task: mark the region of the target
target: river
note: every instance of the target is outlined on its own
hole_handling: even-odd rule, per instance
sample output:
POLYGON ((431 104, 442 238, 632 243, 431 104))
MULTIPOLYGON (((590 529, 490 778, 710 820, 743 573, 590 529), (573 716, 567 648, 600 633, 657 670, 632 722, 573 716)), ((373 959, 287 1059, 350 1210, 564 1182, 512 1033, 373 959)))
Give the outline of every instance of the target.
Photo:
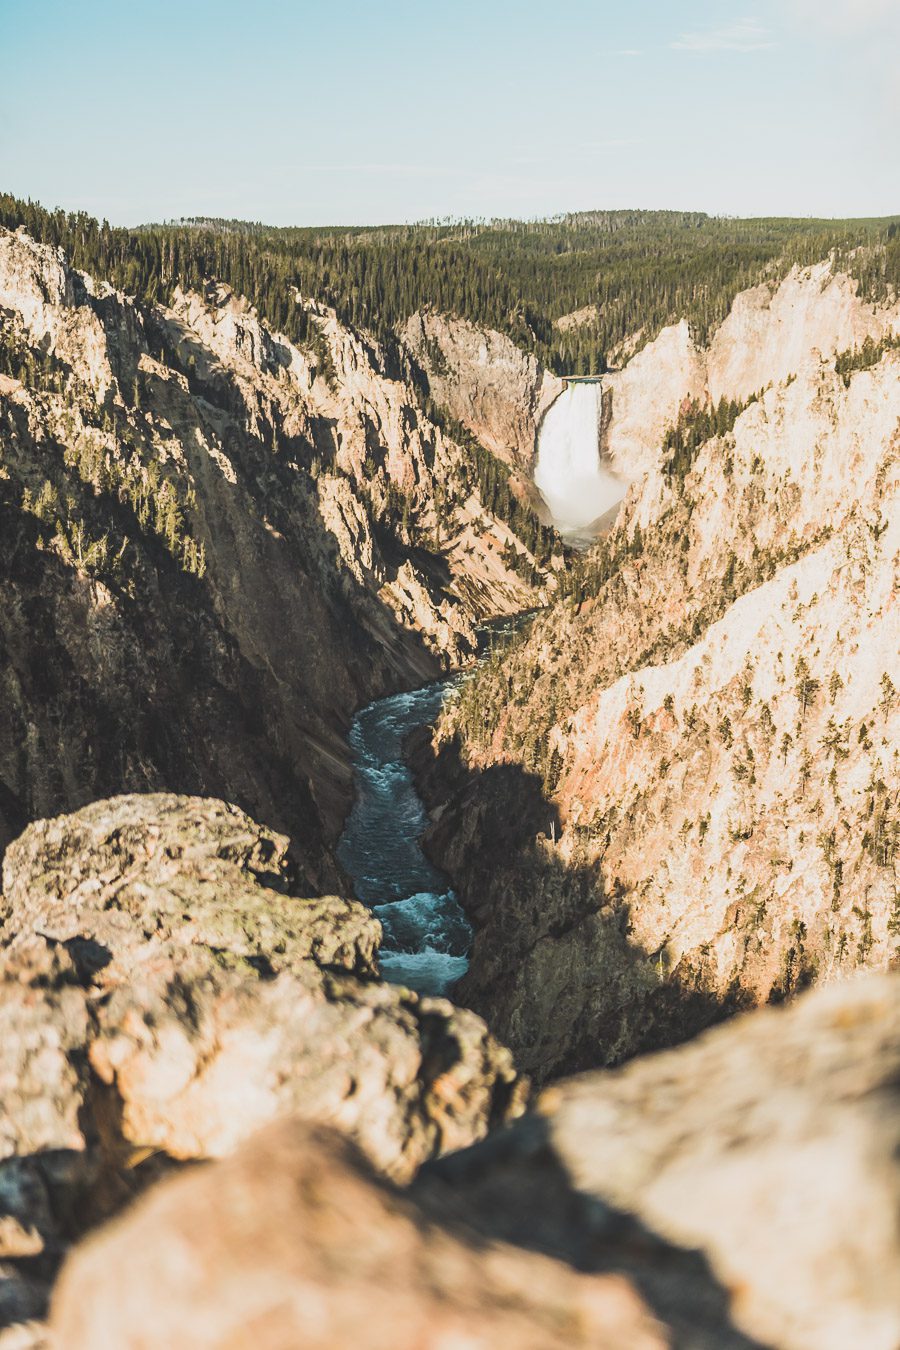
MULTIPOLYGON (((338 859, 353 881, 356 897, 371 907, 381 921, 384 934, 379 963, 385 979, 426 994, 445 994, 467 969, 472 930, 447 877, 425 857, 420 841, 429 819, 403 755, 403 744, 410 732, 434 723, 447 696, 473 672, 471 667, 406 693, 391 695, 367 705, 355 716, 348 739, 353 754, 356 797, 337 848, 338 859)), ((481 656, 507 642, 532 619, 536 611, 530 611, 487 622, 478 630, 481 656)))
POLYGON ((403 756, 403 741, 412 730, 434 722, 450 689, 462 676, 454 675, 407 693, 396 694, 367 705, 356 715, 348 738, 354 757, 356 798, 338 846, 338 859, 353 880, 356 897, 370 906, 383 924, 384 936, 379 963, 386 979, 424 993, 443 994, 465 972, 472 932, 446 876, 426 859, 419 842, 429 820, 403 756))

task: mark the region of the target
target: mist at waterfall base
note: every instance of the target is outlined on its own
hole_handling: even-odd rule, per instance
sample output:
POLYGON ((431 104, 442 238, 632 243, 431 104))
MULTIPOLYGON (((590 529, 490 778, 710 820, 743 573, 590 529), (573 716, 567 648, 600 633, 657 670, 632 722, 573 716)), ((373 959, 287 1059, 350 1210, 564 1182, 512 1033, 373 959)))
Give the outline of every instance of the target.
POLYGON ((625 492, 625 484, 601 464, 599 445, 602 385, 599 381, 569 384, 549 408, 539 429, 534 482, 552 514, 554 524, 562 536, 576 538, 595 529, 601 517, 620 502, 625 492))
POLYGON ((383 941, 379 961, 384 978, 422 993, 443 994, 466 971, 472 932, 445 875, 427 860, 418 842, 429 821, 402 754, 403 742, 411 730, 434 722, 453 678, 373 702, 357 714, 348 739, 354 756, 356 799, 338 846, 338 859, 351 877, 357 897, 370 906, 383 925, 383 941))

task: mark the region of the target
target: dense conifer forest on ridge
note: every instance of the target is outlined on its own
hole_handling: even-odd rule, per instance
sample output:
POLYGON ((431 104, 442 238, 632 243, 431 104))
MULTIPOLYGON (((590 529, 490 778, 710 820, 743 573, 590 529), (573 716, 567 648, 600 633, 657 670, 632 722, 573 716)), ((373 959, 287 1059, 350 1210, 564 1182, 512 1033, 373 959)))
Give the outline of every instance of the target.
POLYGON ((803 219, 734 219, 671 211, 594 211, 535 221, 458 221, 382 227, 276 228, 257 223, 203 219, 133 228, 114 228, 83 213, 66 213, 0 193, 0 224, 14 229, 20 225, 41 242, 63 246, 72 264, 144 300, 165 302, 175 285, 196 286, 209 279, 221 280, 249 298, 272 326, 300 344, 315 341, 315 327, 293 293, 332 305, 341 320, 366 328, 390 345, 396 325, 424 306, 499 329, 558 373, 594 373, 604 371, 620 343, 638 332, 648 341, 667 323, 686 317, 701 338, 724 318, 736 293, 750 286, 782 275, 794 264, 811 264, 831 255, 857 278, 866 297, 879 302, 900 284, 900 218, 839 221, 803 219), (578 323, 559 329, 558 318, 587 310, 578 323))

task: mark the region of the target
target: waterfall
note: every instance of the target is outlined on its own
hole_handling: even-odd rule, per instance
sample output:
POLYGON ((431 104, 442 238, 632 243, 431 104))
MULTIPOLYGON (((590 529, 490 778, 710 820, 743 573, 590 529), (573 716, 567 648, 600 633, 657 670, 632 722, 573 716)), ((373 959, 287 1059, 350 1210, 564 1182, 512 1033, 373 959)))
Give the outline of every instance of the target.
POLYGON ((549 409, 540 427, 534 481, 553 517, 554 523, 562 534, 574 534, 593 524, 624 497, 625 485, 601 464, 599 442, 602 386, 599 381, 569 384, 549 409))

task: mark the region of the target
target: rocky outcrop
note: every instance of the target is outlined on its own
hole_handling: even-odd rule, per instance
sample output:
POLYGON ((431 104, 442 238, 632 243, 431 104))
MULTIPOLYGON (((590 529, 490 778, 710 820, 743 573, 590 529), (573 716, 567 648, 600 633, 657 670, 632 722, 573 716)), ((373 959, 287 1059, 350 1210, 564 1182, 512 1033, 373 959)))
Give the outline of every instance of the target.
POLYGON ((877 341, 890 332, 900 332, 900 306, 874 306, 859 297, 857 282, 826 261, 808 268, 794 268, 779 284, 769 283, 738 294, 728 316, 713 335, 706 360, 710 398, 716 403, 723 397, 741 402, 767 386, 780 384, 806 367, 811 358, 827 358, 863 345, 867 337, 877 341))
POLYGON ((6 589, 0 631, 4 718, 0 727, 0 850, 30 820, 121 791, 163 788, 224 796, 304 841, 310 885, 334 884, 329 849, 350 802, 350 771, 344 735, 354 708, 380 694, 421 680, 472 655, 476 621, 533 603, 532 558, 521 544, 522 566, 508 567, 508 528, 483 507, 467 453, 427 417, 410 361, 337 322, 332 312, 307 301, 313 341, 301 348, 265 327, 245 301, 215 283, 174 297, 171 306, 141 304, 71 269, 59 252, 18 233, 0 233, 0 454, 0 564, 6 589))
POLYGON ((54 1298, 52 1328, 67 1350, 92 1350, 101 1345, 192 1350, 250 1343, 262 1349, 358 1345, 366 1350, 434 1350, 451 1345, 551 1350, 602 1344, 612 1350, 661 1350, 668 1338, 637 1291, 621 1275, 590 1277, 541 1255, 483 1241, 455 1225, 449 1229, 398 1194, 376 1184, 344 1146, 291 1124, 265 1132, 232 1158, 162 1186, 121 1222, 110 1226, 78 1250, 66 1268, 54 1298))
POLYGON ((470 971, 458 993, 486 1017, 528 1070, 541 1075, 604 1063, 680 1038, 737 1005, 785 997, 809 982, 837 980, 859 965, 884 969, 894 961, 898 920, 895 887, 900 698, 896 688, 900 370, 898 354, 844 379, 829 362, 818 361, 747 408, 730 434, 707 441, 687 468, 651 472, 631 489, 621 517, 579 604, 558 604, 495 669, 483 671, 444 718, 440 769, 429 790, 439 817, 431 840, 478 928, 470 971))
POLYGON ((790 1008, 753 1012, 677 1050, 641 1059, 617 1072, 594 1073, 553 1085, 538 1101, 539 1118, 529 1117, 506 1135, 434 1165, 435 1182, 479 1205, 488 1232, 502 1228, 502 1195, 536 1185, 533 1213, 553 1208, 552 1162, 582 1197, 642 1220, 649 1230, 679 1246, 699 1249, 730 1298, 731 1315, 739 1328, 762 1343, 788 1350, 843 1350, 850 1345, 889 1350, 900 1341, 900 1243, 895 1219, 900 1191, 898 1085, 900 1062, 900 981, 897 976, 868 976, 804 996, 790 1008))
POLYGON ((697 342, 685 321, 667 328, 603 380, 604 411, 601 452, 612 470, 630 482, 657 468, 665 431, 675 424, 685 404, 717 404, 723 399, 742 403, 759 392, 799 374, 825 358, 862 346, 868 337, 876 341, 900 328, 900 306, 873 306, 859 297, 857 283, 825 261, 808 269, 795 267, 783 278, 738 294, 725 321, 714 332, 706 345, 697 342))
POLYGON ((524 353, 509 337, 492 330, 483 330, 466 320, 426 311, 412 316, 403 329, 403 339, 427 375, 433 398, 495 454, 511 466, 529 475, 533 467, 537 430, 544 413, 563 388, 561 380, 543 368, 534 356, 524 353))
POLYGON ((650 343, 637 352, 621 369, 604 376, 602 382, 602 418, 600 447, 601 455, 610 468, 628 483, 657 466, 664 434, 677 420, 682 407, 689 401, 707 402, 707 372, 703 352, 697 347, 687 323, 683 321, 665 329, 650 343))
MULTIPOLYGON (((781 383, 815 362, 900 330, 900 307, 874 306, 859 297, 857 283, 828 261, 806 268, 794 267, 782 278, 738 294, 726 319, 705 343, 698 341, 686 321, 670 325, 646 343, 640 334, 611 355, 615 368, 602 376, 603 404, 600 452, 607 469, 629 483, 658 468, 664 434, 688 404, 718 404, 721 399, 742 402, 764 389, 781 383)), ((409 319, 402 336, 426 373, 435 398, 497 455, 530 475, 542 416, 562 390, 562 382, 499 333, 482 330, 463 320, 426 312, 409 319)), ((560 328, 589 320, 592 306, 557 321, 560 328)))
POLYGON ((259 1347, 332 1345, 441 1347, 463 1335, 472 1346, 683 1346, 695 1350, 843 1350, 848 1345, 889 1350, 898 1343, 898 1072, 900 1068, 900 985, 896 976, 869 977, 805 996, 790 1008, 752 1013, 677 1050, 643 1059, 617 1072, 600 1072, 557 1083, 513 1127, 426 1165, 404 1195, 376 1181, 347 1146, 295 1122, 282 1123, 249 1140, 233 1157, 163 1183, 125 1215, 74 1249, 53 1297, 52 1327, 61 1346, 225 1347, 251 1335, 259 1347))
POLYGON ((48 1280, 64 1244, 166 1164, 228 1153, 259 1126, 288 1113, 332 1125, 351 1136, 380 1171, 404 1181, 434 1153, 466 1144, 522 1108, 525 1089, 510 1059, 475 1015, 382 983, 376 976, 380 925, 363 905, 335 897, 304 898, 289 858, 288 841, 220 801, 147 794, 97 803, 75 815, 36 823, 6 851, 0 933, 0 1084, 0 1260, 25 1261, 48 1280))
POLYGON ((587 326, 592 326, 597 322, 601 312, 600 307, 594 304, 590 304, 556 318, 553 322, 554 327, 563 332, 569 332, 587 326))

